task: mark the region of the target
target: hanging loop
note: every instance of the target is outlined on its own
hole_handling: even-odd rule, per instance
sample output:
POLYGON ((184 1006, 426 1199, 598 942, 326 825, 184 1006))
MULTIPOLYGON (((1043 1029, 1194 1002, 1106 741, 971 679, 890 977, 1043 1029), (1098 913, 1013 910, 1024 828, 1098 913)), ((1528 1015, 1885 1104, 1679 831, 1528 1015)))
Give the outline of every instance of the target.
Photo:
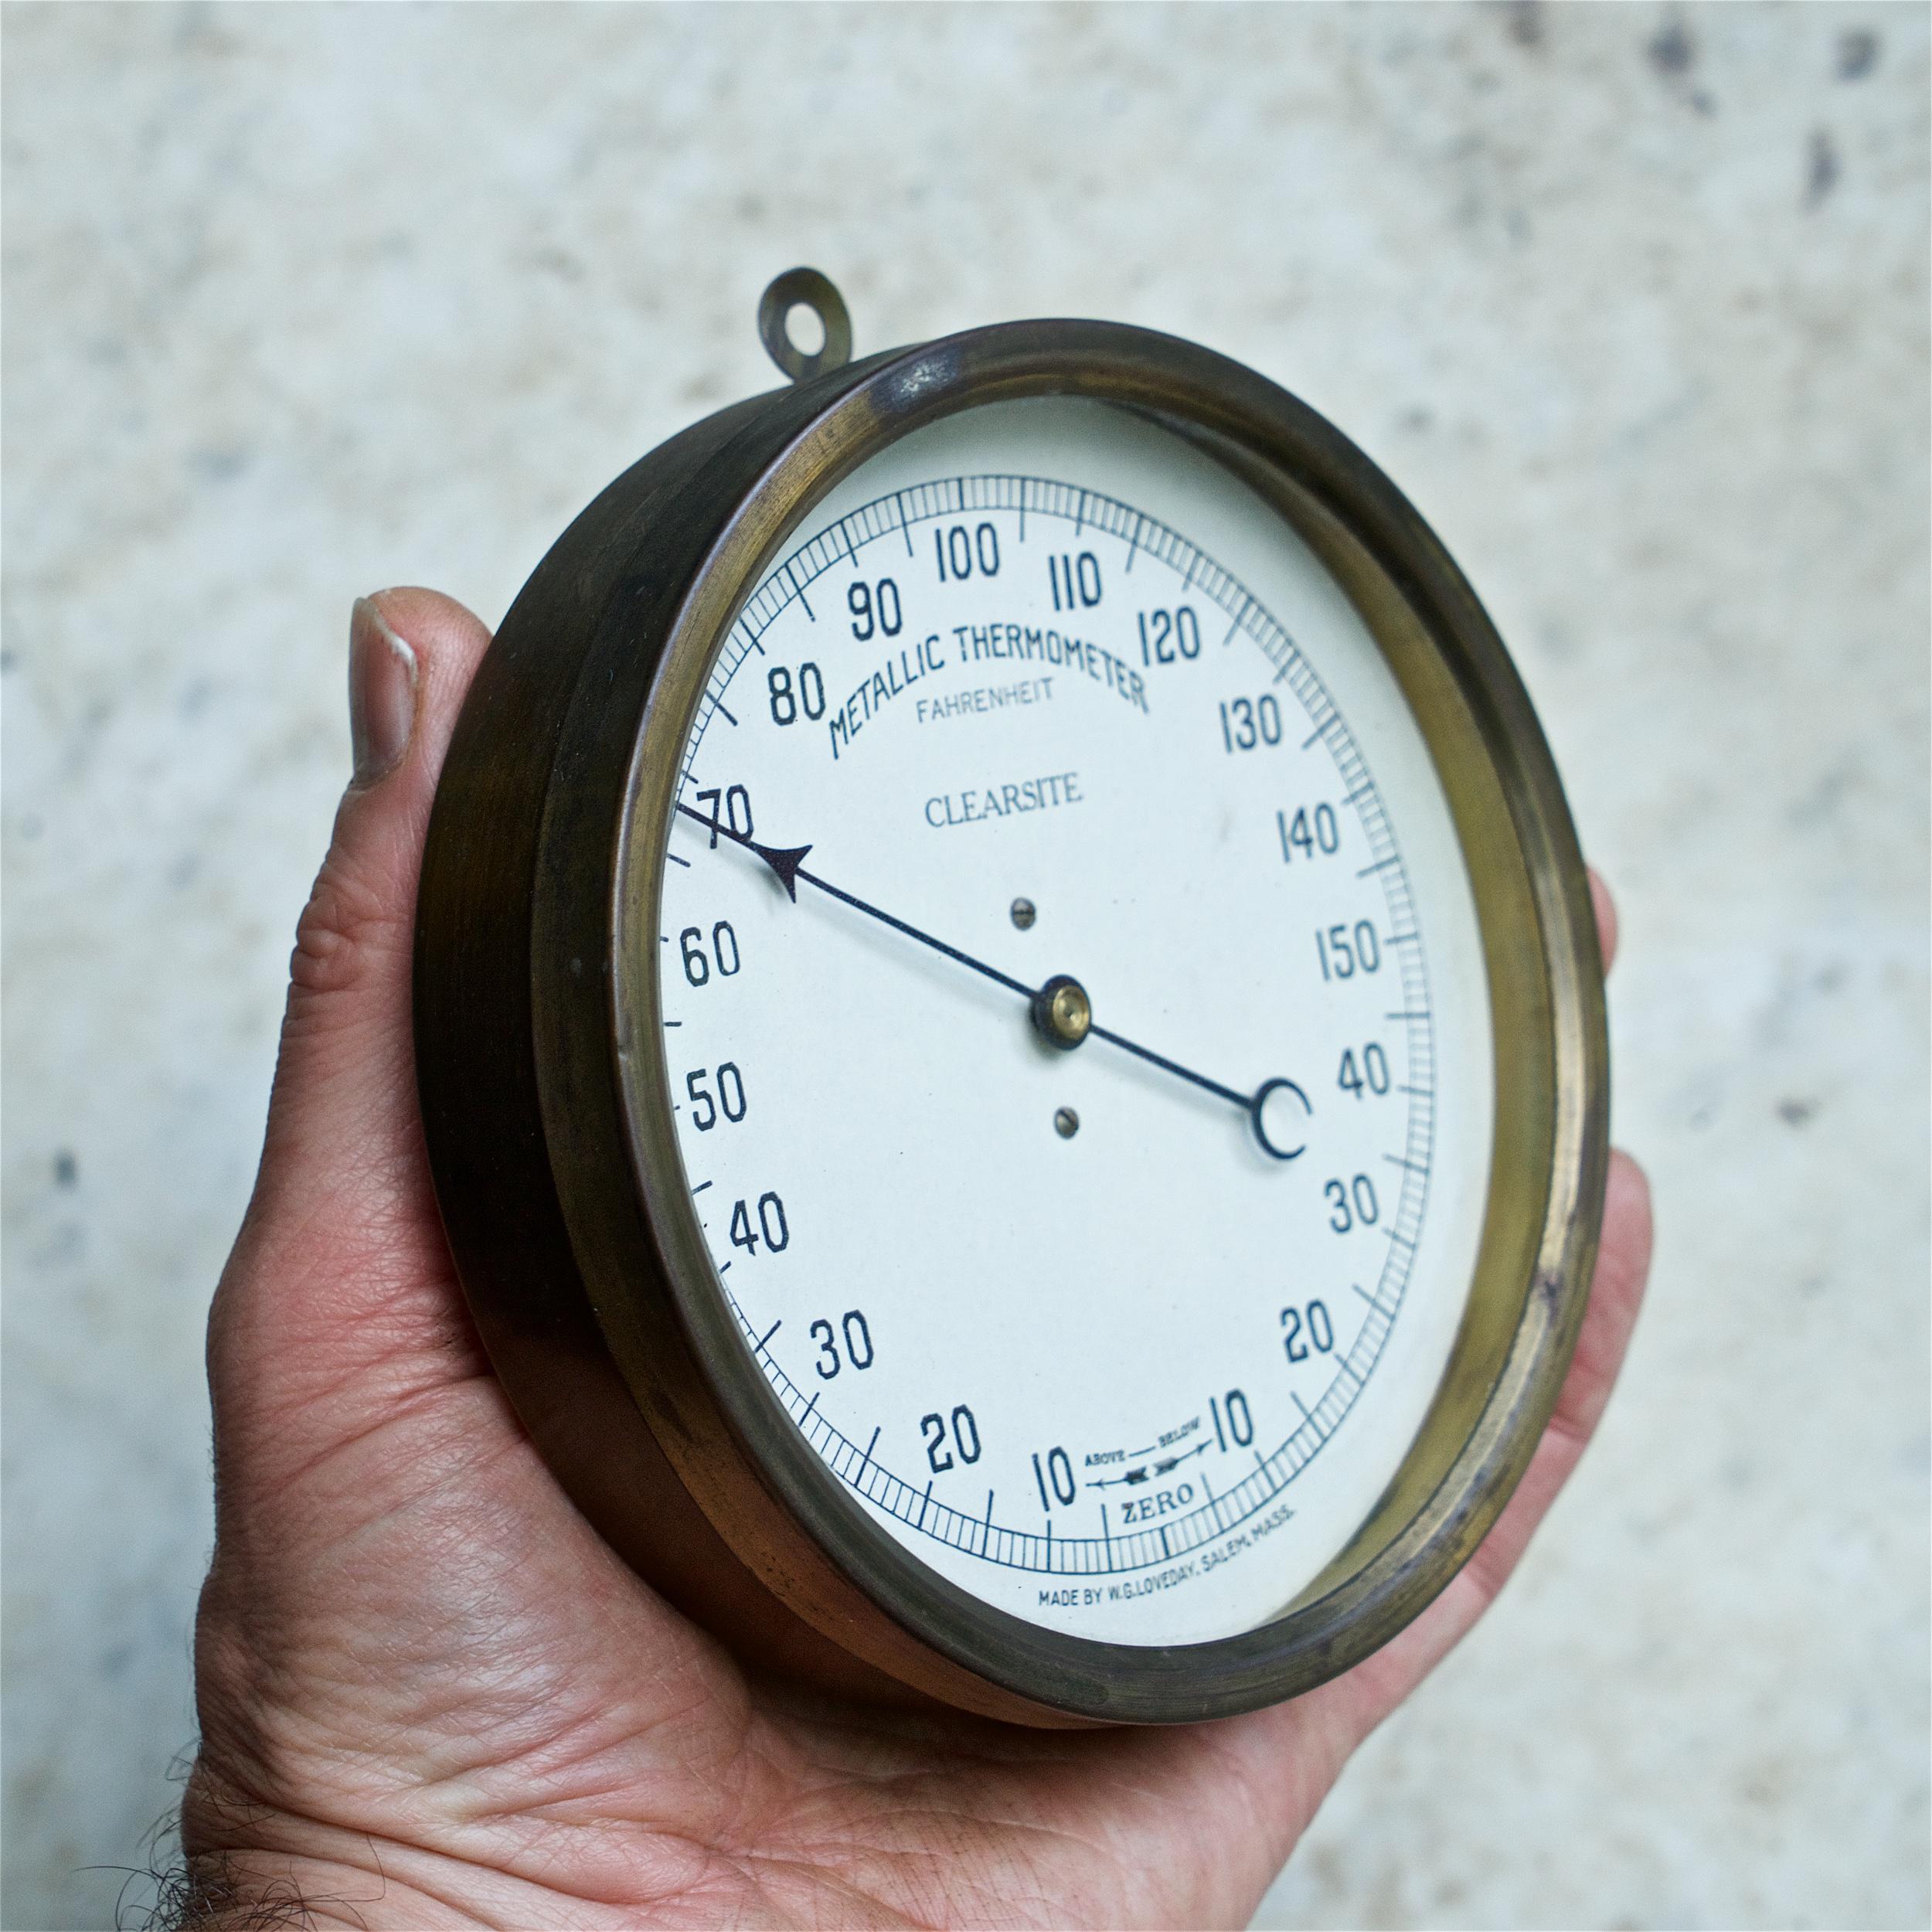
POLYGON ((764 291, 759 304, 758 325, 762 343, 775 363, 794 383, 801 383, 847 364, 852 355, 852 331, 848 310, 837 288, 825 274, 809 267, 798 267, 781 274, 764 291), (823 331, 823 343, 815 352, 807 353, 792 340, 789 326, 791 311, 801 306, 817 315, 823 331))

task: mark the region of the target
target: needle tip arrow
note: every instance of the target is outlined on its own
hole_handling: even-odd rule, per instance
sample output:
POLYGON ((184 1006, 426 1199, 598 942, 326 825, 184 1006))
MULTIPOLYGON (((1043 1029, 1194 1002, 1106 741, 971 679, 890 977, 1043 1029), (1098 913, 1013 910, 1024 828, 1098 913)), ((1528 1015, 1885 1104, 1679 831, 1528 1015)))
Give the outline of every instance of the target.
POLYGON ((776 849, 755 843, 751 848, 767 865, 785 888, 789 899, 795 904, 797 876, 804 860, 812 848, 809 844, 793 849, 776 849))

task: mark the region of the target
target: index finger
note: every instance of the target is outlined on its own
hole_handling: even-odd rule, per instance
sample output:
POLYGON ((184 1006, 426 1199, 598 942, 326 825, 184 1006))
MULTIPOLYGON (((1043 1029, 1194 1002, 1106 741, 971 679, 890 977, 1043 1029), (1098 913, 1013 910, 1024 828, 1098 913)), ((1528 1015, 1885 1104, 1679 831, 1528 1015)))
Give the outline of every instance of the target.
POLYGON ((1588 869, 1589 884, 1598 929, 1604 971, 1607 974, 1613 964, 1617 946, 1619 925, 1617 913, 1611 891, 1603 878, 1594 867, 1588 869))

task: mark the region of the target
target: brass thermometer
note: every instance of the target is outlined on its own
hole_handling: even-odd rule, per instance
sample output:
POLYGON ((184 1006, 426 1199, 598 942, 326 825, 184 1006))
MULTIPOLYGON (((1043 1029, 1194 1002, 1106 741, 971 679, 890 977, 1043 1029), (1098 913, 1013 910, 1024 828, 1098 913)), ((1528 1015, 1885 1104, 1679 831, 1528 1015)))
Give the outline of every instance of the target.
POLYGON ((1580 1320, 1597 1234, 1608 1143, 1603 981, 1585 872, 1550 753, 1506 651, 1446 550, 1386 477, 1328 421, 1257 373, 1185 341, 1099 321, 1002 324, 853 361, 845 305, 822 275, 797 270, 767 291, 760 323, 790 384, 689 427, 613 482, 559 539, 509 611, 464 709, 437 800, 420 898, 416 996, 420 1093, 441 1207, 466 1289, 498 1374, 563 1484, 615 1548, 670 1597, 753 1653, 1030 1723, 1198 1720, 1294 1696, 1367 1655, 1440 1592, 1498 1515, 1550 1413, 1580 1320), (799 309, 817 312, 823 346, 805 354, 791 333, 799 309))

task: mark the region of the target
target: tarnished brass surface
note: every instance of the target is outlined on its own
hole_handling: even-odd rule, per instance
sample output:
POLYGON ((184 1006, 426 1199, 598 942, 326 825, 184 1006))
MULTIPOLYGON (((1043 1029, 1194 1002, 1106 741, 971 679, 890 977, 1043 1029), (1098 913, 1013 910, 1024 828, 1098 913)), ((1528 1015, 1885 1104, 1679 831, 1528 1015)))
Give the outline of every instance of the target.
POLYGON ((549 1461, 587 1515, 642 1575, 757 1658, 891 1696, 898 1685, 987 1714, 1036 1723, 1189 1721, 1250 1709, 1312 1689, 1386 1641, 1443 1589, 1502 1509, 1552 1410, 1580 1326, 1595 1251, 1607 1155, 1607 1059, 1600 959, 1586 876, 1555 768, 1514 666, 1454 562, 1388 479, 1323 418, 1251 371, 1186 342, 1111 324, 1041 321, 976 330, 822 374, 700 423, 627 472, 561 538, 506 617, 457 727, 433 817, 417 919, 418 1077, 439 1198, 464 1283, 498 1373, 549 1461), (1356 604, 1406 694, 1440 773, 1475 883, 1495 1024, 1497 1109, 1490 1198, 1469 1308, 1435 1403, 1396 1480, 1349 1548, 1273 1622, 1213 1644, 1151 1648, 1094 1643, 1012 1618, 950 1585, 872 1522, 790 1423, 735 1331, 698 1226, 673 1134, 655 976, 662 861, 682 747, 723 636, 785 537, 842 476, 906 432, 965 407, 1022 396, 1072 394, 1134 409, 1182 433, 1245 478, 1309 541, 1356 604))
POLYGON ((852 341, 849 313, 838 290, 820 270, 800 267, 779 275, 763 293, 757 315, 760 340, 779 369, 796 383, 843 367, 850 359, 852 341), (789 324, 791 311, 799 307, 808 308, 819 319, 824 338, 818 351, 801 351, 791 335, 789 324))

